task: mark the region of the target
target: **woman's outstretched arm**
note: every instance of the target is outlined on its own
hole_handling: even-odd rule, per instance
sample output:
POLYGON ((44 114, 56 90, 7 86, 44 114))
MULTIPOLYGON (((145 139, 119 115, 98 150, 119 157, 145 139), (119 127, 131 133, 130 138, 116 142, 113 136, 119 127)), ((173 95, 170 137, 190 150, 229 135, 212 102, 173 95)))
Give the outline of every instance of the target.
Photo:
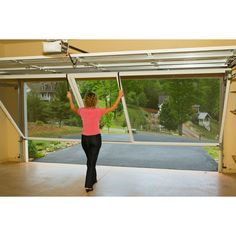
POLYGON ((107 114, 106 113, 114 111, 117 107, 123 95, 123 91, 121 90, 119 90, 119 93, 117 98, 115 102, 112 107, 106 109, 105 113, 103 114, 107 114))
POLYGON ((77 109, 74 104, 73 102, 72 95, 70 91, 68 91, 67 94, 67 98, 69 99, 70 107, 73 112, 77 114, 77 109))

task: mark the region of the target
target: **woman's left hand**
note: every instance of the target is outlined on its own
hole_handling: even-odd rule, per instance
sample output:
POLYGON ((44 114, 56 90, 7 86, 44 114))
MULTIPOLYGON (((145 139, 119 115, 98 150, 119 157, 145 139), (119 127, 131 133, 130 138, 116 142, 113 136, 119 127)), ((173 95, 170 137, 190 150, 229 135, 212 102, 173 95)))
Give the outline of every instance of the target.
POLYGON ((67 97, 68 99, 72 99, 72 95, 70 91, 67 92, 67 97))
POLYGON ((124 94, 122 90, 119 90, 119 97, 123 97, 124 94))

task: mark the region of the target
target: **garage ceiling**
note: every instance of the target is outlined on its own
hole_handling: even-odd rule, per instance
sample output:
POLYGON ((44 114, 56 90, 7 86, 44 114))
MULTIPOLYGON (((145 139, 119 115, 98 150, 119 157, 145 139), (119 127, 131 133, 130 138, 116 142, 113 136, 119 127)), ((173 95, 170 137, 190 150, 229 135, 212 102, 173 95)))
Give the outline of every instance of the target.
POLYGON ((4 57, 0 58, 0 78, 4 78, 4 75, 26 75, 43 74, 88 73, 113 72, 131 72, 160 71, 207 69, 224 69, 233 67, 236 63, 236 46, 228 46, 224 47, 189 48, 164 50, 129 51, 125 52, 92 53, 71 54, 72 62, 70 57, 64 54, 59 55, 47 56, 19 57, 4 57))

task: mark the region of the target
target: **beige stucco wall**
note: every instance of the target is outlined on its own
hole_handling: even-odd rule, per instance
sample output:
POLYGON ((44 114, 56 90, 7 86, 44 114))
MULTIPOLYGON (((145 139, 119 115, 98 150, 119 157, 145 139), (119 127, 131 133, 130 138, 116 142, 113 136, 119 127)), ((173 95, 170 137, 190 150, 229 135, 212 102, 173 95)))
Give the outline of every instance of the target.
POLYGON ((19 142, 18 144, 19 137, 16 131, 5 115, 1 109, 0 110, 0 164, 1 162, 12 161, 19 161, 19 157, 18 159, 19 153, 19 142))
POLYGON ((4 114, 0 108, 0 135, 1 133, 0 138, 0 162, 3 161, 7 159, 7 143, 6 141, 7 131, 6 118, 4 114))
POLYGON ((0 43, 0 56, 3 55, 4 55, 4 44, 1 43, 1 40, 0 43))
POLYGON ((159 49, 164 49, 183 48, 200 47, 213 46, 217 46, 236 45, 236 40, 70 40, 71 44, 80 48, 86 51, 93 52, 117 51, 136 50, 159 49))
MULTIPOLYGON (((180 48, 199 47, 225 46, 236 45, 236 40, 231 40, 226 40, 69 40, 70 44, 77 47, 89 52, 99 52, 118 51, 135 50, 158 49, 180 48)), ((42 55, 42 44, 43 40, 0 40, 0 52, 0 56, 31 56, 42 55), (2 50, 1 48, 2 44, 2 50)), ((76 51, 72 51, 70 52, 76 53, 76 51)))
MULTIPOLYGON (((228 105, 227 108, 225 124, 224 137, 224 165, 226 167, 222 170, 225 172, 232 172, 236 173, 236 164, 233 158, 234 155, 236 157, 236 140, 235 136, 236 126, 236 115, 235 115, 229 111, 234 110, 236 109, 236 93, 229 93, 228 105)), ((230 85, 230 91, 236 91, 236 80, 232 80, 232 81, 230 85)), ((236 73, 236 68, 235 71, 236 73)))
MULTIPOLYGON (((44 41, 38 40, 31 40, 27 41, 23 40, 18 41, 16 40, 4 41, 2 39, 2 43, 0 42, 0 48, 2 44, 2 54, 3 53, 1 56, 5 56, 9 57, 14 56, 25 56, 42 55, 42 42, 44 41)), ((1 52, 1 48, 0 50, 0 54, 1 52)))
MULTIPOLYGON (((15 121, 16 122, 18 122, 18 90, 12 87, 1 87, 0 85, 0 99, 3 103, 4 105, 7 109, 15 121)), ((9 81, 8 84, 10 84, 9 81)), ((14 84, 16 83, 11 83, 14 84)))
MULTIPOLYGON (((17 133, 1 109, 0 110, 0 162, 9 161, 19 161, 18 157, 20 152, 19 147, 19 141, 18 143, 19 138, 17 133)), ((0 87, 0 99, 8 110, 11 115, 16 122, 18 121, 18 112, 17 107, 18 101, 17 90, 11 87, 9 88, 4 87, 0 87)))

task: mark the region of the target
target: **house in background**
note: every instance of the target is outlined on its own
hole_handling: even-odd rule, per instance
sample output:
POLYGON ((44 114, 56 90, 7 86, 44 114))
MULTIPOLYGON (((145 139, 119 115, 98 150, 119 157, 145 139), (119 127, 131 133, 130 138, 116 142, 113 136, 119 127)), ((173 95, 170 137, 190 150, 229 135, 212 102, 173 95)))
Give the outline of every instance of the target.
POLYGON ((205 128, 209 131, 211 130, 210 123, 211 116, 206 112, 199 112, 198 115, 198 121, 199 125, 204 127, 205 128))
POLYGON ((30 90, 31 91, 37 94, 41 100, 47 101, 51 101, 54 95, 56 88, 56 86, 57 82, 42 82, 40 83, 29 83, 27 84, 30 90))

